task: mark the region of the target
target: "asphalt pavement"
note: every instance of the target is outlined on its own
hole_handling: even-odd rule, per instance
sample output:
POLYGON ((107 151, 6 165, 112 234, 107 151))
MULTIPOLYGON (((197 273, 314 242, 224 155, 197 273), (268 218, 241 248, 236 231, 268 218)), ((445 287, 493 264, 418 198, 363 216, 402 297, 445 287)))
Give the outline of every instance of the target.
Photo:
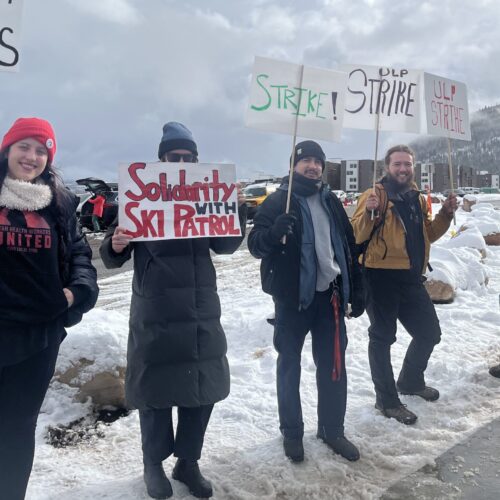
POLYGON ((435 500, 440 499, 487 500, 500 500, 500 417, 484 426, 462 442, 454 446, 436 459, 434 464, 426 466, 392 485, 380 499, 384 500, 435 500))

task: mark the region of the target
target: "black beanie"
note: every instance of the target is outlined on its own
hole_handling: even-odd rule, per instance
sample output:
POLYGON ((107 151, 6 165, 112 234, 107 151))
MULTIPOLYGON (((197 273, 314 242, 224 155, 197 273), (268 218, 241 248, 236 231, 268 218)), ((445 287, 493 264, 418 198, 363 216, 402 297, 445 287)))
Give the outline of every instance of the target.
POLYGON ((314 141, 308 140, 307 141, 303 141, 297 144, 295 148, 294 167, 302 159, 308 157, 313 157, 318 159, 321 161, 323 171, 325 168, 325 163, 326 157, 324 152, 319 144, 314 141))
POLYGON ((197 146, 190 130, 182 124, 177 122, 168 122, 163 127, 163 133, 158 152, 159 159, 161 160, 165 153, 177 149, 185 149, 198 156, 197 146))

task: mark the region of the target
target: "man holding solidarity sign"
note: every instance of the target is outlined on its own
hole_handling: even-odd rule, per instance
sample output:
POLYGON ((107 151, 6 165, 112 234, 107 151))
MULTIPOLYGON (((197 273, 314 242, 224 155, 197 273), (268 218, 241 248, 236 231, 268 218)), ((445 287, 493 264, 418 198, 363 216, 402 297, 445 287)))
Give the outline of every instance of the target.
POLYGON ((345 364, 345 352, 347 341, 344 319, 349 302, 352 306, 351 316, 356 317, 362 314, 364 309, 359 266, 353 256, 355 251, 353 231, 341 202, 321 180, 325 162, 325 155, 320 145, 313 141, 306 141, 296 144, 294 158, 293 189, 291 195, 291 213, 284 213, 289 185, 288 180, 264 201, 256 215, 248 241, 249 251, 257 258, 262 258, 261 273, 263 291, 272 295, 275 303, 275 319, 274 346, 278 352, 277 369, 277 389, 279 417, 285 455, 296 463, 304 459, 303 439, 304 429, 299 389, 301 369, 301 353, 306 335, 311 332, 318 393, 318 418, 317 437, 321 439, 335 452, 352 461, 359 460, 359 451, 344 435, 347 384, 345 364))
MULTIPOLYGON (((229 390, 229 369, 226 354, 226 338, 220 322, 220 303, 216 287, 216 276, 209 250, 227 255, 234 252, 243 240, 246 221, 246 205, 239 189, 239 215, 243 235, 223 238, 208 237, 135 242, 116 222, 110 226, 100 250, 103 261, 108 268, 118 268, 134 254, 134 270, 126 380, 126 397, 129 405, 139 409, 144 467, 144 478, 149 495, 154 498, 167 498, 172 496, 172 487, 163 470, 162 462, 173 453, 178 458, 173 471, 173 478, 185 483, 196 497, 206 498, 212 496, 212 485, 200 473, 197 462, 200 457, 205 433, 214 403, 227 397, 229 390), (178 406, 177 429, 174 436, 171 409, 178 406)), ((191 133, 183 124, 171 122, 164 126, 158 156, 161 161, 198 163, 198 150, 191 133)))
POLYGON ((457 206, 456 196, 452 194, 445 201, 440 211, 433 220, 428 211, 425 197, 420 194, 414 181, 415 154, 407 145, 397 145, 388 150, 385 157, 385 175, 375 189, 369 189, 360 198, 352 220, 357 244, 364 245, 364 254, 361 258, 365 264, 366 309, 370 320, 369 335, 369 361, 376 394, 376 407, 384 415, 405 424, 414 424, 418 417, 401 403, 398 394, 417 395, 428 401, 438 400, 439 392, 425 384, 424 372, 434 347, 440 340, 441 332, 434 306, 423 284, 429 257, 430 243, 436 241, 447 231, 457 206), (396 331, 398 318, 412 337, 396 386, 391 363, 390 347, 396 340, 396 331), (377 217, 372 217, 373 210, 377 217))

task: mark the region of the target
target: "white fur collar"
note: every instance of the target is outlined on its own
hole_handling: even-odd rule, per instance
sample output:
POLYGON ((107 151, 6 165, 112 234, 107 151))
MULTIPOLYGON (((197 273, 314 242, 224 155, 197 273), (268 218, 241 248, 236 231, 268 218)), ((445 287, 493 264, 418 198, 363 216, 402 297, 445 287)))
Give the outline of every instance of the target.
POLYGON ((26 210, 30 211, 39 210, 49 206, 52 200, 52 192, 49 186, 43 183, 32 183, 25 181, 14 179, 6 176, 3 183, 0 193, 0 206, 4 206, 10 209, 19 210, 26 210))

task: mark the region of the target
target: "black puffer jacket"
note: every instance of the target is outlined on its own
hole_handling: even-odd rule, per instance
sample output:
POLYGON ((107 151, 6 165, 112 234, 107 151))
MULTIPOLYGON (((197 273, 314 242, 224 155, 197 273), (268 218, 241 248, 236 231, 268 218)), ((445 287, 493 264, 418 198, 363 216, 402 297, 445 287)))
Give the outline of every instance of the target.
POLYGON ((67 237, 61 270, 63 286, 73 290, 77 299, 74 305, 67 311, 64 323, 64 326, 69 327, 73 326, 81 321, 83 314, 89 311, 95 306, 98 296, 99 291, 97 283, 97 272, 91 261, 92 259, 92 251, 85 237, 82 232, 76 217, 76 211, 79 201, 76 196, 71 195, 70 202, 67 207, 66 225, 67 237))
POLYGON ((0 206, 4 218, 0 238, 0 326, 0 367, 18 363, 44 349, 51 343, 60 343, 66 334, 64 328, 81 322, 82 315, 94 306, 98 297, 97 274, 91 262, 92 252, 78 224, 75 210, 79 200, 68 191, 62 191, 63 214, 58 215, 54 202, 49 207, 36 211, 18 210, 0 206), (63 287, 70 289, 74 295, 74 304, 68 309, 63 287), (28 220, 44 221, 50 229, 50 236, 45 232, 47 226, 28 225, 28 220), (43 257, 38 258, 36 248, 45 248, 43 257), (13 240, 13 236, 26 235, 24 239, 20 237, 13 240), (38 234, 37 227, 45 227, 38 234), (35 246, 36 237, 40 246, 35 246))
MULTIPOLYGON (((262 259, 261 266, 261 278, 263 291, 272 295, 275 300, 284 302, 295 308, 299 308, 299 294, 302 224, 301 210, 297 200, 292 193, 290 209, 298 218, 292 234, 287 236, 285 245, 273 242, 270 236, 270 230, 276 218, 285 211, 286 204, 287 190, 279 189, 274 193, 268 196, 259 209, 254 219, 254 225, 248 237, 248 246, 251 253, 254 257, 262 259)), ((329 193, 327 198, 334 226, 339 228, 346 251, 346 261, 349 267, 350 302, 352 307, 353 316, 359 316, 364 310, 364 303, 361 271, 358 263, 354 257, 356 249, 352 227, 341 203, 333 193, 329 193)))
MULTIPOLYGON (((227 347, 225 335, 220 322, 221 310, 216 283, 216 274, 209 251, 221 254, 232 254, 241 244, 244 237, 186 239, 131 243, 120 255, 114 252, 111 245, 111 238, 117 224, 116 220, 109 229, 99 251, 107 268, 119 267, 133 255, 134 263, 133 290, 130 313, 130 325, 127 360, 126 397, 129 406, 140 409, 153 408, 165 408, 174 406, 191 407, 212 404, 227 397, 229 390, 229 369, 226 355, 227 347)), ((246 206, 240 208, 240 221, 243 232, 246 224, 246 206)))
MULTIPOLYGON (((54 261, 46 262, 48 268, 38 268, 36 259, 30 262, 28 248, 22 248, 22 243, 20 250, 25 250, 24 264, 20 265, 16 255, 9 256, 12 252, 2 252, 3 258, 0 264, 0 296, 5 297, 0 303, 0 327, 10 331, 26 329, 26 325, 32 326, 61 320, 65 327, 71 327, 81 321, 83 314, 91 309, 95 304, 98 296, 97 273, 91 262, 92 252, 80 228, 76 218, 76 208, 79 200, 68 191, 63 191, 62 198, 63 213, 59 218, 63 223, 64 234, 56 233, 57 241, 52 243, 54 261), (73 306, 69 310, 62 289, 67 287, 73 292, 75 299, 73 306), (15 300, 20 293, 25 297, 24 302, 15 300), (51 307, 44 307, 45 303, 50 303, 51 307)), ((9 218, 24 224, 27 217, 38 217, 54 221, 58 219, 54 202, 48 207, 34 212, 11 210, 9 218)), ((8 225, 3 232, 4 237, 2 241, 4 245, 10 230, 8 225)), ((15 230, 27 231, 21 227, 17 228, 14 224, 15 230)), ((36 238, 34 233, 31 238, 36 238)))

